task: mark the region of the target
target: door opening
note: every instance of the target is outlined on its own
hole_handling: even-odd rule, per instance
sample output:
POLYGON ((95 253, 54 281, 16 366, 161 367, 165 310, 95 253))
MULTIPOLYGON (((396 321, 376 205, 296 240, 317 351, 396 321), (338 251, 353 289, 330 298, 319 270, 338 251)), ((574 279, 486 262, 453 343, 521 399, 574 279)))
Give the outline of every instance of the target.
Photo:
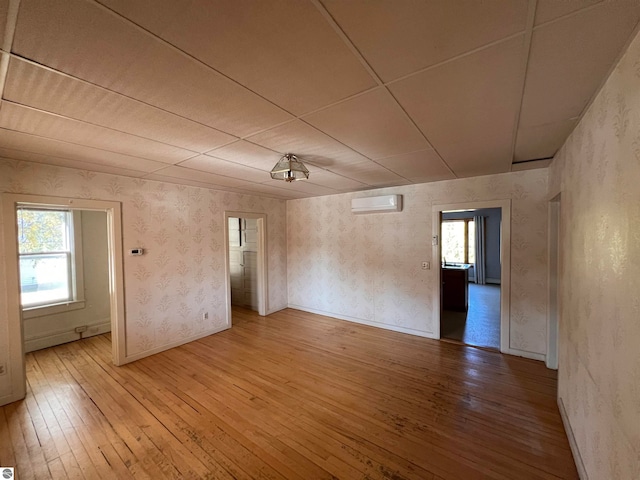
POLYGON ((225 212, 226 239, 227 297, 229 325, 231 324, 233 307, 242 308, 255 311, 262 316, 266 315, 267 309, 266 303, 267 293, 266 262, 266 215, 262 214, 235 212, 225 212))
MULTIPOLYGON (((5 221, 5 257, 9 345, 9 358, 11 377, 11 393, 0 398, 0 405, 23 399, 26 393, 25 346, 25 336, 23 332, 23 316, 30 317, 23 309, 22 286, 33 293, 41 288, 41 294, 32 296, 25 302, 33 305, 46 301, 45 297, 60 297, 62 305, 53 308, 62 308, 79 300, 77 276, 85 273, 77 269, 72 271, 73 265, 69 258, 73 253, 59 239, 54 252, 51 246, 38 250, 38 242, 26 249, 21 249, 19 242, 19 209, 28 209, 67 212, 71 220, 75 211, 101 212, 106 222, 108 305, 108 320, 102 321, 102 328, 111 328, 112 360, 115 366, 127 363, 125 339, 125 314, 124 309, 121 206, 118 202, 4 193, 2 197, 3 217, 5 221), (50 279, 51 272, 56 269, 66 269, 67 275, 61 279, 50 279), (48 258, 46 263, 39 272, 34 263, 35 257, 48 258)), ((37 347, 37 341, 29 346, 37 347)), ((69 237, 68 242, 74 241, 69 237)))
POLYGON ((498 349, 505 354, 509 352, 510 239, 510 200, 501 200, 433 206, 433 259, 439 261, 438 276, 438 288, 434 289, 433 306, 436 320, 437 338, 480 347, 498 349))
POLYGON ((560 307, 559 303, 560 295, 560 215, 561 201, 560 194, 551 200, 549 204, 549 270, 548 285, 549 291, 547 331, 547 349, 546 364, 549 369, 558 369, 559 356, 558 352, 560 313, 560 307))

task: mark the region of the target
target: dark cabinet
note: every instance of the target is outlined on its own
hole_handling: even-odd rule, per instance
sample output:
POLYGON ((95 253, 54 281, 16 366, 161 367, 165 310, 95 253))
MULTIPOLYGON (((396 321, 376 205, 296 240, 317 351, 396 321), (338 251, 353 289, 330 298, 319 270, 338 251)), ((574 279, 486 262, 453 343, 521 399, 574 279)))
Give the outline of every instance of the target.
POLYGON ((469 266, 461 267, 446 267, 442 268, 442 309, 447 310, 466 311, 468 308, 468 290, 469 266))

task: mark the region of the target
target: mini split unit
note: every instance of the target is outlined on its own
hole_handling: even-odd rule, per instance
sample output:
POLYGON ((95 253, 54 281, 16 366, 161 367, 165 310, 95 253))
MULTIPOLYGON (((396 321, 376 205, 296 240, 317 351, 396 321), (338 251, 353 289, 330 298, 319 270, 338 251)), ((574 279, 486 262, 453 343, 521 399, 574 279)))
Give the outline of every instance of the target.
POLYGON ((391 212, 398 212, 402 211, 402 195, 397 194, 395 195, 388 195, 371 197, 355 198, 351 200, 351 211, 355 214, 357 214, 391 212))

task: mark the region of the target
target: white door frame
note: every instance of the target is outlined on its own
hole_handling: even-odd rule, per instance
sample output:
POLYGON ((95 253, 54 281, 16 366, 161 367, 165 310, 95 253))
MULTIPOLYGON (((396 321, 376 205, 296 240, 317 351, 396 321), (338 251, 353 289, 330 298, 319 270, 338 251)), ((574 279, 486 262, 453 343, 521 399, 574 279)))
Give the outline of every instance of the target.
POLYGON ((259 316, 266 316, 268 311, 268 300, 267 259, 267 237, 266 232, 267 224, 267 215, 263 213, 258 213, 231 211, 225 211, 224 215, 225 241, 225 275, 226 301, 226 313, 227 323, 230 327, 232 323, 231 290, 230 271, 229 236, 229 218, 234 218, 257 219, 257 224, 258 250, 257 254, 258 312, 259 316))
POLYGON ((435 326, 435 338, 441 338, 440 324, 441 316, 441 271, 440 267, 441 251, 441 217, 443 211, 460 210, 470 210, 490 208, 501 208, 502 215, 501 220, 501 244, 500 248, 501 270, 500 346, 500 353, 514 353, 519 354, 519 352, 513 352, 510 347, 510 277, 511 269, 510 265, 511 253, 511 199, 504 200, 470 202, 436 205, 432 205, 432 228, 433 236, 438 238, 438 242, 433 242, 432 263, 436 269, 437 286, 433 293, 433 316, 438 319, 435 326))
POLYGON ((117 366, 126 363, 125 321, 123 267, 122 224, 121 202, 5 193, 2 196, 6 260, 5 258, 9 341, 9 368, 12 378, 12 391, 10 395, 0 398, 0 405, 24 398, 26 393, 26 377, 23 330, 20 293, 18 253, 17 206, 22 205, 68 208, 75 210, 86 210, 103 211, 107 213, 108 254, 109 260, 110 312, 112 335, 112 362, 117 366))
POLYGON ((559 303, 561 298, 559 277, 561 248, 560 247, 560 220, 561 194, 559 194, 549 201, 548 219, 549 223, 548 252, 549 252, 548 289, 547 351, 546 360, 546 366, 550 369, 558 370, 559 326, 561 309, 559 303))

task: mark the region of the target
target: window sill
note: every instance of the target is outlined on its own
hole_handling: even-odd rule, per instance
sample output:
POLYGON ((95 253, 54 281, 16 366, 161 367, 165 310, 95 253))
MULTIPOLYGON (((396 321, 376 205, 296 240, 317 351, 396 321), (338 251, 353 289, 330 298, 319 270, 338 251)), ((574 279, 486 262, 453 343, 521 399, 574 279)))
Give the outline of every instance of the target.
POLYGON ((22 318, 26 319, 52 315, 85 308, 85 300, 78 300, 76 301, 66 302, 57 304, 45 305, 41 306, 24 308, 22 312, 22 318))

